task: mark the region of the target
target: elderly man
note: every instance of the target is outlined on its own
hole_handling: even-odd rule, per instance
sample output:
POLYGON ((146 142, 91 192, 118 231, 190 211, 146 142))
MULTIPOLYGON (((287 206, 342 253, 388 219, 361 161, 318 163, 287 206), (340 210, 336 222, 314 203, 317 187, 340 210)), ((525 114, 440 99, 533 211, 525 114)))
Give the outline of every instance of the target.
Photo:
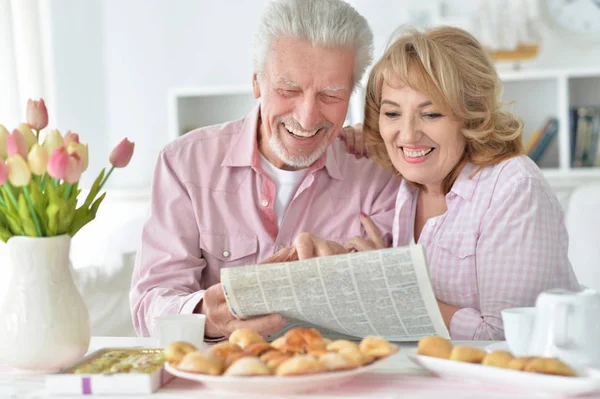
POLYGON ((222 337, 241 327, 251 328, 267 336, 283 328, 286 320, 276 313, 244 321, 235 319, 228 309, 219 281, 221 268, 257 264, 283 248, 291 246, 297 236, 307 233, 342 243, 356 236, 365 236, 359 217, 361 213, 370 216, 384 235, 390 238, 395 198, 400 181, 389 171, 377 166, 369 160, 349 154, 341 141, 336 140, 346 116, 351 93, 372 59, 372 34, 366 20, 342 0, 282 0, 268 4, 255 37, 253 91, 260 103, 245 119, 195 130, 169 144, 160 154, 154 175, 151 214, 144 228, 142 244, 132 282, 131 302, 134 324, 139 335, 150 335, 154 316, 176 313, 204 313, 207 317, 206 338, 222 337))

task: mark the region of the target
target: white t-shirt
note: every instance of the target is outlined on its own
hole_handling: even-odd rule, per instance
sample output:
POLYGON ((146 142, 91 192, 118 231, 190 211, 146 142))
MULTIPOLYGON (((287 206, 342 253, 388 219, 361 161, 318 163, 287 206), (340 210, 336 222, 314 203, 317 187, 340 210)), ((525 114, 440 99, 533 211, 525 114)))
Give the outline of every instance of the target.
POLYGON ((290 171, 277 168, 261 155, 260 158, 262 167, 265 172, 272 180, 276 188, 276 197, 274 207, 275 214, 278 222, 278 226, 281 226, 281 223, 286 210, 298 187, 308 172, 308 169, 304 169, 296 171, 290 171))

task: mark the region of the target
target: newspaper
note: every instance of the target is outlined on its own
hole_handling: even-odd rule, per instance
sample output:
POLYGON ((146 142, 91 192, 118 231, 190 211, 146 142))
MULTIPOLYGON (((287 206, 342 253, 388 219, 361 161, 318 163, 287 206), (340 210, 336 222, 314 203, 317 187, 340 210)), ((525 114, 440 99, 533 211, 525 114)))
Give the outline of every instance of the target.
POLYGON ((379 335, 390 341, 415 341, 427 335, 437 335, 450 338, 442 317, 430 282, 424 248, 421 244, 410 246, 344 254, 283 263, 262 264, 221 270, 221 282, 228 305, 233 315, 240 319, 272 313, 279 313, 290 320, 323 330, 329 330, 346 337, 362 338, 368 335, 379 335))

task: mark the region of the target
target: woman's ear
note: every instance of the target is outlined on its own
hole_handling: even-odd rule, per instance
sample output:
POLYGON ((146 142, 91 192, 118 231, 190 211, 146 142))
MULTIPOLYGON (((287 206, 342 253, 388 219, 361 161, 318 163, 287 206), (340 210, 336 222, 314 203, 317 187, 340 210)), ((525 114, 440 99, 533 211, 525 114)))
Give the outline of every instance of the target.
POLYGON ((255 72, 255 74, 253 74, 252 84, 253 90, 253 94, 256 99, 260 98, 260 86, 258 80, 258 76, 255 72))

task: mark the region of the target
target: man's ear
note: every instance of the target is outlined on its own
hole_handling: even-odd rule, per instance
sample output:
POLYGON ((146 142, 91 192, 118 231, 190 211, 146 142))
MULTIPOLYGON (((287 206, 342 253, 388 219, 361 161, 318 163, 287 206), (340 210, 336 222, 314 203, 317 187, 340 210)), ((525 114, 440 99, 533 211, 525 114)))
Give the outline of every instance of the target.
POLYGON ((256 99, 260 98, 260 86, 258 81, 258 77, 256 73, 254 74, 253 75, 252 84, 253 90, 253 94, 256 99))

